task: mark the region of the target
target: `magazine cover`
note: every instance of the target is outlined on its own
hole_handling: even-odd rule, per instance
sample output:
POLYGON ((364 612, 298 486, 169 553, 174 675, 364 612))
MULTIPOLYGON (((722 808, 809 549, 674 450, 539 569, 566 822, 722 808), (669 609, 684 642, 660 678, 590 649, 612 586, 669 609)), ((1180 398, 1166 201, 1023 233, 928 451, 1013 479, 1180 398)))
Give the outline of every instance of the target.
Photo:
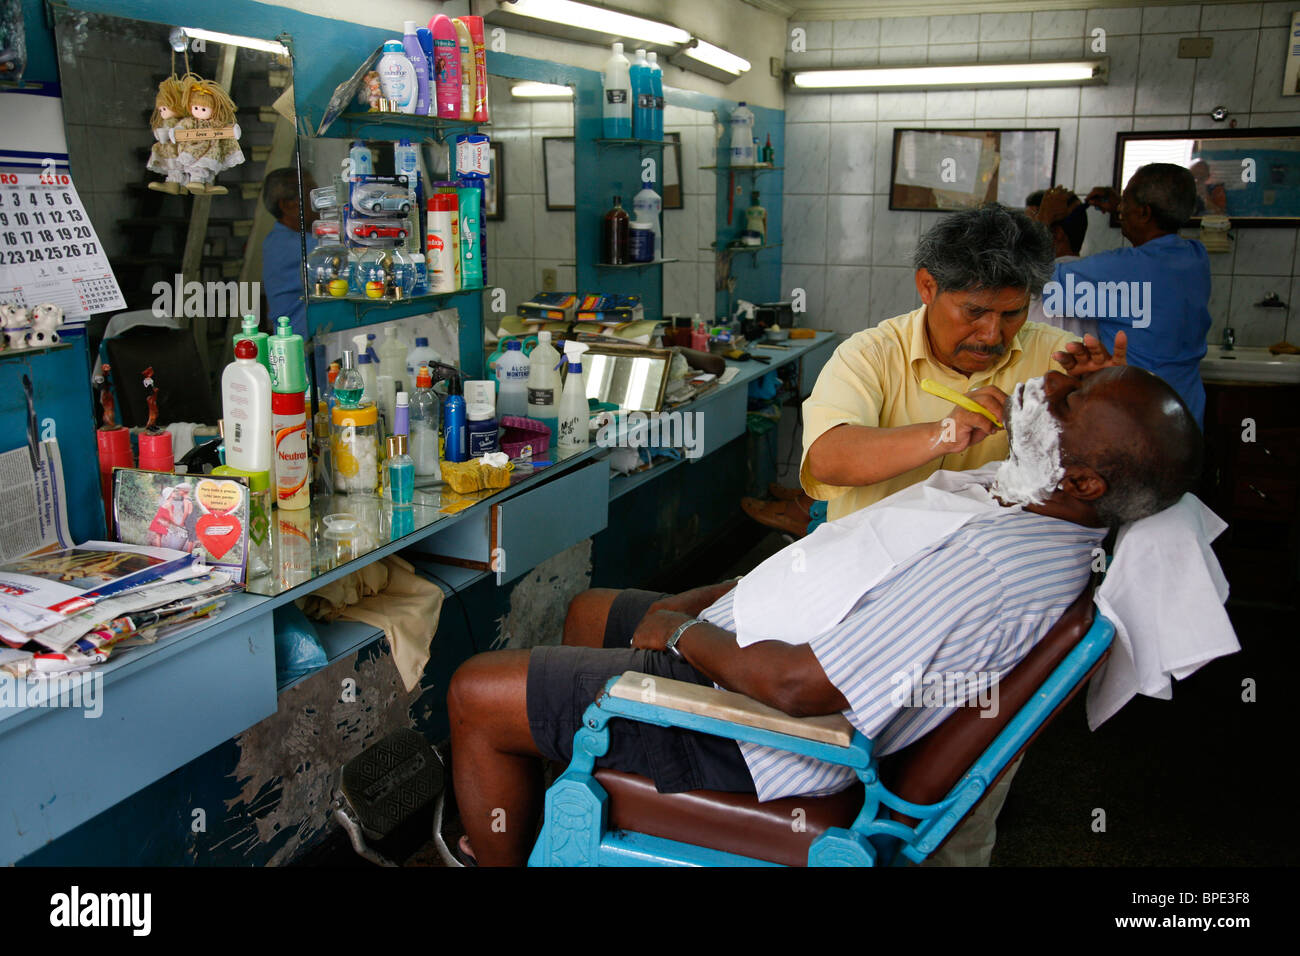
POLYGON ((248 487, 236 479, 178 475, 134 469, 117 469, 114 473, 113 511, 118 540, 131 544, 186 552, 208 565, 231 575, 236 582, 244 582, 248 551, 248 487))

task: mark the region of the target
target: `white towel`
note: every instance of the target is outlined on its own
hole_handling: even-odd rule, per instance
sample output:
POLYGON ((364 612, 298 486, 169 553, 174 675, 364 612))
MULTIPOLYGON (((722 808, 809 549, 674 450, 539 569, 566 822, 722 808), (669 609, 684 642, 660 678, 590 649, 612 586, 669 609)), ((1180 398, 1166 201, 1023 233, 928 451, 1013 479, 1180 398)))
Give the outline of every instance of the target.
POLYGON ((1087 700, 1088 725, 1094 730, 1137 694, 1163 699, 1172 698, 1171 678, 1182 680, 1209 661, 1241 649, 1223 604, 1228 594, 1228 583, 1209 544, 1228 526, 1196 497, 1187 493, 1176 505, 1120 529, 1111 565, 1094 599, 1098 608, 1117 628, 1109 659, 1090 683, 1087 700))

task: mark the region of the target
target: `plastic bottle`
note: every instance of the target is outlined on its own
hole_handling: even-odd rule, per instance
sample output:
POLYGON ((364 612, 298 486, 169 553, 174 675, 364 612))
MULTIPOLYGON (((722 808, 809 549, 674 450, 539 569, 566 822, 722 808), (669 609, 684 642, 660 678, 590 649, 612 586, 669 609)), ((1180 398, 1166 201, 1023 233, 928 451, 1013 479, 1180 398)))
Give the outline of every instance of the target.
MULTIPOLYGON (((416 32, 416 36, 426 61, 427 74, 429 78, 431 97, 435 94, 436 90, 434 77, 436 76, 434 50, 432 35, 428 27, 420 27, 416 32)), ((430 113, 436 116, 436 104, 432 99, 430 113)))
POLYGON ((379 374, 388 376, 396 382, 409 382, 413 380, 407 376, 407 365, 406 360, 409 350, 398 336, 396 328, 389 324, 384 330, 383 337, 375 350, 379 360, 379 374))
POLYGON ((654 97, 654 115, 650 139, 657 141, 664 141, 664 130, 665 100, 663 90, 663 71, 658 62, 657 53, 651 50, 647 55, 652 81, 652 93, 654 97))
POLYGON ((414 146, 409 139, 401 139, 393 146, 394 170, 396 175, 412 175, 418 168, 418 147, 414 146))
POLYGON ((762 244, 766 244, 767 222, 767 211, 759 202, 760 195, 759 191, 755 190, 751 194, 751 204, 745 211, 746 231, 757 232, 761 237, 762 244))
POLYGON ((374 403, 377 395, 377 370, 366 334, 358 334, 353 339, 357 348, 356 354, 357 370, 364 384, 364 389, 361 399, 361 404, 374 403))
POLYGON ((449 393, 443 404, 445 459, 450 462, 462 462, 468 460, 467 427, 466 406, 459 373, 450 376, 449 393))
POLYGON ((762 164, 770 166, 774 164, 774 148, 772 147, 770 134, 768 132, 765 145, 762 147, 761 160, 762 164))
POLYGON ((440 479, 438 432, 439 418, 439 403, 432 387, 432 373, 427 365, 419 368, 416 378, 416 390, 410 399, 409 414, 409 452, 414 462, 417 479, 427 478, 440 479))
POLYGON ((413 501, 415 470, 413 459, 407 454, 407 436, 403 434, 393 434, 387 440, 388 457, 385 466, 386 482, 386 495, 395 506, 411 505, 413 501))
POLYGON ((417 334, 414 347, 408 351, 405 359, 406 383, 416 380, 422 366, 428 366, 430 370, 430 387, 432 383, 432 368, 439 359, 438 355, 429 345, 428 338, 417 334))
POLYGON ((629 68, 629 76, 633 105, 633 137, 637 139, 649 140, 653 138, 653 134, 655 105, 651 73, 645 49, 637 49, 633 60, 629 68))
POLYGON ((615 42, 612 46, 612 55, 605 65, 603 79, 604 97, 602 107, 604 137, 608 139, 624 139, 632 137, 632 94, 630 76, 630 65, 623 53, 623 43, 615 42))
POLYGON ((280 316, 277 325, 277 333, 268 339, 268 350, 270 359, 272 396, 271 400, 273 445, 272 472, 276 489, 276 499, 280 507, 295 511, 309 506, 309 470, 306 394, 307 387, 305 353, 302 337, 293 332, 289 317, 280 316))
POLYGON ((462 18, 469 29, 473 45, 475 62, 475 106, 473 119, 477 124, 489 121, 488 83, 486 61, 486 50, 483 26, 483 18, 479 16, 467 16, 462 18))
POLYGON ((268 472, 271 466, 271 377, 258 361, 256 344, 246 339, 235 345, 235 361, 228 365, 222 374, 222 408, 225 433, 226 465, 244 472, 268 472))
POLYGON ((538 421, 550 428, 550 444, 556 444, 558 421, 558 402, 561 392, 561 380, 559 370, 560 355, 551 344, 551 332, 542 330, 538 335, 538 342, 529 357, 529 371, 527 385, 527 417, 538 421))
POLYGON ((497 451, 499 428, 496 415, 495 383, 490 380, 473 380, 464 382, 466 409, 466 438, 469 457, 480 457, 497 451))
POLYGON ((461 105, 459 47, 456 31, 451 19, 445 15, 437 14, 428 23, 433 38, 435 69, 435 96, 437 104, 437 117, 445 119, 459 119, 461 105))
POLYGON ((483 286, 484 278, 482 267, 482 234, 480 228, 481 193, 480 184, 473 183, 457 190, 458 214, 457 228, 459 247, 460 278, 458 288, 475 289, 483 286))
POLYGON ((268 335, 258 329, 258 319, 252 315, 244 315, 241 321, 242 330, 233 337, 233 342, 236 346, 240 341, 246 339, 252 341, 257 349, 257 358, 270 375, 271 370, 268 346, 268 335))
POLYGON ((415 66, 406 54, 401 40, 387 40, 383 46, 383 53, 378 64, 378 70, 381 90, 385 99, 389 101, 393 112, 412 114, 416 113, 418 93, 418 77, 415 66))
POLYGON ((568 366, 568 370, 558 411, 559 434, 556 443, 561 450, 574 450, 589 447, 588 423, 590 414, 586 393, 586 384, 581 361, 581 354, 589 348, 586 344, 571 340, 565 343, 565 356, 568 366))
POLYGON ((636 221, 650 224, 654 234, 654 247, 652 260, 662 260, 662 242, 660 226, 660 215, 662 208, 662 200, 658 193, 647 182, 634 198, 633 205, 636 221))
POLYGON ((428 209, 426 239, 426 264, 430 294, 454 293, 457 288, 457 265, 460 260, 459 246, 453 235, 453 216, 458 214, 458 196, 453 193, 435 193, 428 198, 427 205, 428 209))
POLYGON ((602 262, 615 265, 624 264, 630 261, 629 245, 630 241, 629 229, 630 219, 621 205, 621 196, 615 196, 613 208, 605 214, 603 221, 602 242, 602 262))
POLYGON ((430 108, 430 77, 428 71, 428 62, 416 34, 417 26, 415 21, 404 21, 402 45, 405 54, 413 67, 416 79, 416 89, 417 93, 415 115, 428 115, 432 112, 430 108))
POLYGON ((277 322, 277 333, 266 340, 269 359, 269 369, 273 390, 282 393, 305 393, 307 389, 305 362, 305 351, 302 337, 293 331, 290 318, 281 315, 277 322))
POLYGON ((701 318, 699 313, 695 313, 692 327, 691 342, 690 348, 697 351, 705 352, 709 352, 709 336, 704 323, 701 318))
POLYGON ((500 387, 497 403, 498 417, 511 416, 526 417, 528 412, 528 383, 530 372, 529 362, 522 352, 522 343, 517 339, 512 339, 507 344, 506 350, 496 364, 496 374, 500 387))
POLYGON ((755 160, 753 143, 754 115, 748 108, 745 101, 741 101, 730 117, 731 141, 730 166, 755 166, 755 160))
POLYGON ((452 19, 457 38, 460 74, 460 94, 459 119, 468 122, 473 121, 476 95, 476 69, 473 43, 468 26, 460 19, 452 19))
POLYGON ((350 171, 352 177, 373 174, 373 154, 363 141, 354 141, 349 149, 350 171))

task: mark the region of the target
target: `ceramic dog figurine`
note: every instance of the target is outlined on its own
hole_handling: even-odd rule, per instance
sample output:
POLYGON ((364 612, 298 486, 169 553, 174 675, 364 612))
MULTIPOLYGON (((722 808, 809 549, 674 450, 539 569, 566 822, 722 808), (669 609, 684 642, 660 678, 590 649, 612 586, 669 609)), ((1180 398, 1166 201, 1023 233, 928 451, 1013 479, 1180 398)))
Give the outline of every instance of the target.
POLYGON ((31 317, 29 312, 25 307, 9 304, 0 305, 0 323, 3 327, 5 346, 9 349, 21 349, 27 347, 27 338, 31 324, 31 317))
POLYGON ((32 328, 27 337, 27 347, 32 348, 48 347, 58 344, 60 340, 57 330, 63 323, 63 311, 58 305, 51 303, 44 303, 39 305, 33 310, 31 320, 32 328))

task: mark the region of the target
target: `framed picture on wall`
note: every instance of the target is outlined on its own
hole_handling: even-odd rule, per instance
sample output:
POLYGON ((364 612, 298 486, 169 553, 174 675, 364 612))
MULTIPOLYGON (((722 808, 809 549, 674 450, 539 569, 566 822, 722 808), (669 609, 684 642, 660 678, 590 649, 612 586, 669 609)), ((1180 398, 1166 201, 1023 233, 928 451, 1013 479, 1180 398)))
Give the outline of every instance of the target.
POLYGON ((684 209, 684 192, 681 175, 681 132, 667 132, 665 138, 668 143, 664 149, 661 181, 662 187, 662 204, 664 209, 684 209))
POLYGON ((575 180, 574 137, 542 137, 546 209, 550 211, 575 210, 575 180))
POLYGON ((484 202, 484 216, 486 220, 503 220, 505 216, 505 195, 504 184, 505 172, 503 162, 503 144, 493 141, 490 145, 490 173, 485 183, 484 202))

